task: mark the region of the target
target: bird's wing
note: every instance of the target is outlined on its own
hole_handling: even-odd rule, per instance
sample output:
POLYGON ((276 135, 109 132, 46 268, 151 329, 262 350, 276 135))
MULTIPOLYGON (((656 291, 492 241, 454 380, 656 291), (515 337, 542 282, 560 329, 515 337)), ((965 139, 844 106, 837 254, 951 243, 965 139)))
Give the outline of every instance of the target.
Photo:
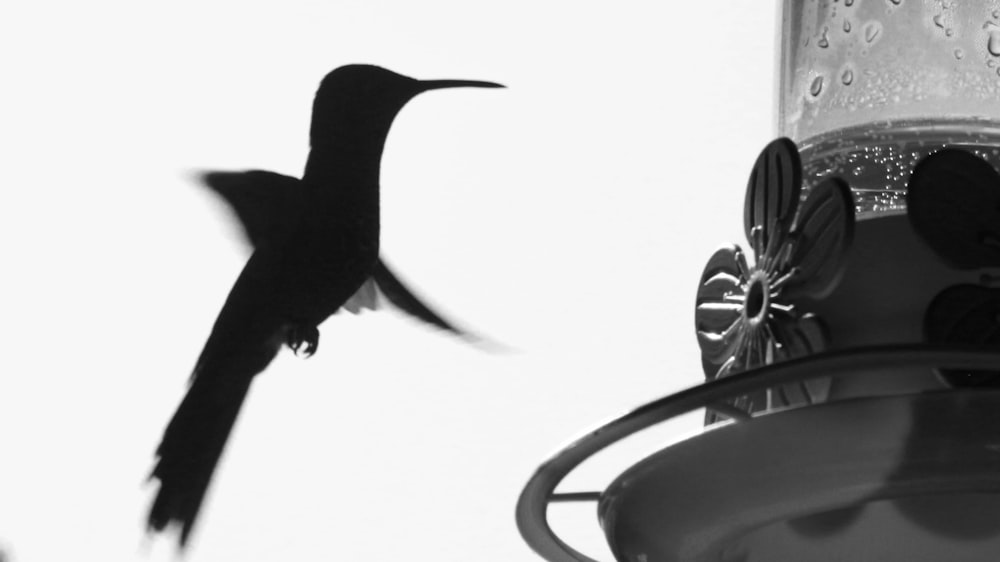
POLYGON ((439 316, 412 294, 388 268, 380 257, 372 274, 372 279, 386 299, 401 310, 425 322, 461 336, 470 337, 466 332, 457 328, 439 316))
POLYGON ((160 531, 172 522, 181 526, 180 543, 184 545, 193 527, 209 484, 254 376, 264 370, 277 354, 283 342, 285 327, 274 313, 270 312, 269 287, 273 285, 273 275, 257 251, 240 275, 219 315, 193 372, 188 391, 166 429, 156 454, 158 459, 150 477, 159 480, 160 486, 148 517, 149 528, 160 531))
POLYGON ((229 172, 211 171, 200 174, 201 181, 224 199, 232 208, 241 222, 248 240, 256 248, 264 239, 279 240, 293 229, 303 208, 305 188, 299 179, 267 171, 252 170, 240 172, 229 172))

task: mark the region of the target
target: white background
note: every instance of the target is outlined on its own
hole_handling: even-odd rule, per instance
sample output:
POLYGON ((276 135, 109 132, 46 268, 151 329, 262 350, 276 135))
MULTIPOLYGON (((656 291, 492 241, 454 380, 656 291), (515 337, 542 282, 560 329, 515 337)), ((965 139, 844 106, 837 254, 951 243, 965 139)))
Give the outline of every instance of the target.
MULTIPOLYGON (((757 152, 772 138, 776 5, 767 1, 607 2, 385 2, 327 1, 201 3, 67 2, 8 5, 0 22, 0 211, 2 370, 0 374, 0 546, 14 562, 72 560, 169 560, 176 554, 169 538, 145 539, 144 518, 155 486, 145 485, 153 453, 217 313, 249 253, 227 207, 190 178, 194 170, 260 168, 298 176, 305 161, 311 100, 321 77, 338 65, 374 63, 416 78, 483 79, 507 84, 506 90, 455 89, 425 93, 406 106, 392 128, 383 160, 383 254, 404 280, 444 315, 506 346, 504 353, 470 345, 390 311, 332 317, 322 327, 319 354, 304 361, 285 351, 255 383, 214 481, 188 555, 190 562, 234 560, 538 560, 517 534, 513 512, 518 493, 537 466, 570 438, 616 414, 702 380, 692 318, 695 288, 704 261, 723 242, 741 242, 744 185, 757 152)), ((552 510, 575 546, 607 560, 592 504, 552 510)), ((573 489, 600 489, 638 456, 620 454, 615 466, 575 479, 573 489)))

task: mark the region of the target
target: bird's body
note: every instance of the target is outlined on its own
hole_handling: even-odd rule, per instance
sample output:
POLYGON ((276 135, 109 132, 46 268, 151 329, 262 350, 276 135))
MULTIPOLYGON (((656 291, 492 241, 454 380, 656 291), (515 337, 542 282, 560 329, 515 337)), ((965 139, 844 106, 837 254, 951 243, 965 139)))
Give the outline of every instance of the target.
POLYGON ((160 531, 173 521, 181 524, 181 545, 186 542, 216 466, 254 376, 265 369, 285 342, 297 352, 302 348, 310 356, 318 347, 318 325, 342 307, 352 308, 351 299, 365 284, 377 284, 390 301, 425 321, 455 331, 408 292, 379 258, 379 171, 383 145, 395 115, 411 97, 429 89, 460 86, 501 87, 494 83, 463 81, 418 81, 375 66, 355 65, 335 69, 322 82, 315 98, 310 136, 311 148, 302 180, 265 171, 207 173, 203 179, 235 208, 255 249, 222 308, 192 374, 190 388, 165 432, 152 475, 161 485, 149 515, 149 527, 160 531))

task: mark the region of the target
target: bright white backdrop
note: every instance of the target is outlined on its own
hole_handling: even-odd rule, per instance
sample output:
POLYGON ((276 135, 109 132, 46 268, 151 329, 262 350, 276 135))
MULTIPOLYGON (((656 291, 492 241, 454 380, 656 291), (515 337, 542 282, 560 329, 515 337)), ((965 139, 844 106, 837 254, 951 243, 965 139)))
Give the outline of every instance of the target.
MULTIPOLYGON (((334 317, 322 326, 319 354, 303 361, 285 351, 255 383, 208 498, 188 556, 192 562, 231 560, 536 560, 515 531, 513 509, 519 490, 538 464, 568 439, 612 415, 701 380, 693 323, 694 285, 705 261, 718 244, 740 240, 744 183, 757 152, 771 138, 776 8, 772 2, 511 2, 489 6, 451 0, 421 2, 177 2, 161 7, 109 1, 8 6, 0 23, 0 237, 4 267, 0 304, 4 361, 0 379, 0 543, 11 560, 169 560, 175 553, 168 539, 144 540, 143 520, 153 489, 143 484, 163 428, 184 392, 186 379, 222 302, 249 254, 226 207, 189 177, 194 170, 260 168, 298 175, 305 161, 310 103, 321 76, 338 65, 368 61, 417 78, 465 78, 502 82, 508 89, 428 92, 405 107, 392 129, 383 161, 383 253, 401 276, 447 316, 510 347, 503 354, 472 347, 391 311, 334 317)), ((592 506, 553 510, 579 547, 606 558, 592 506)), ((598 490, 620 466, 576 484, 598 490)))

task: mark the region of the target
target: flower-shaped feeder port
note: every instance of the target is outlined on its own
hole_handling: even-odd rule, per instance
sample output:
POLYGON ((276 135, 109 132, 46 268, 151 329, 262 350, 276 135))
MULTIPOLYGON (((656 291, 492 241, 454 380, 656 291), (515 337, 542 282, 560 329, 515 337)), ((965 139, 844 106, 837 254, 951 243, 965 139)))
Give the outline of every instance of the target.
MULTIPOLYGON (((808 301, 822 298, 831 292, 841 278, 845 253, 853 240, 854 204, 847 184, 839 178, 827 178, 811 188, 803 201, 801 160, 794 142, 783 138, 771 142, 758 156, 748 183, 744 217, 746 235, 756 260, 752 267, 738 246, 722 247, 710 259, 700 279, 696 307, 696 328, 707 380, 711 380, 783 360, 813 354, 827 348, 827 334, 821 319, 807 311, 808 301)), ((826 401, 830 381, 813 379, 762 391, 714 405, 706 415, 706 424, 725 418, 737 418, 774 407, 826 401)))
MULTIPOLYGON (((907 214, 914 229, 929 247, 944 261, 959 270, 981 272, 979 285, 966 283, 948 287, 939 293, 928 306, 924 322, 925 338, 932 343, 954 343, 1000 346, 1000 290, 997 286, 1000 272, 1000 173, 985 160, 960 148, 947 148, 928 156, 915 167, 908 184, 907 199, 907 214)), ((943 370, 940 375, 952 386, 1000 386, 1000 372, 943 370)))

